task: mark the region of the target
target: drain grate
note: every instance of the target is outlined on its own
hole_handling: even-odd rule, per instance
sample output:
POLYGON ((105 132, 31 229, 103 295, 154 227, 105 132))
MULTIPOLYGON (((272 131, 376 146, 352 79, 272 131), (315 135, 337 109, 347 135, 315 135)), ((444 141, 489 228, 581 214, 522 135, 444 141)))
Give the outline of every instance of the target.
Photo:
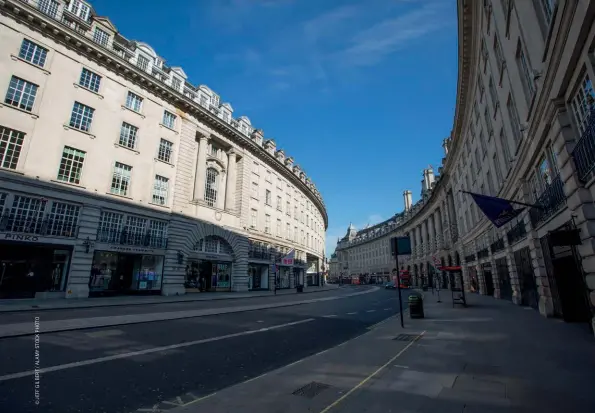
POLYGON ((400 334, 394 338, 393 339, 393 340, 400 341, 412 341, 416 340, 418 336, 417 335, 407 334, 400 334))
POLYGON ((294 391, 292 394, 298 396, 306 397, 311 399, 330 387, 329 385, 322 383, 312 382, 294 391))

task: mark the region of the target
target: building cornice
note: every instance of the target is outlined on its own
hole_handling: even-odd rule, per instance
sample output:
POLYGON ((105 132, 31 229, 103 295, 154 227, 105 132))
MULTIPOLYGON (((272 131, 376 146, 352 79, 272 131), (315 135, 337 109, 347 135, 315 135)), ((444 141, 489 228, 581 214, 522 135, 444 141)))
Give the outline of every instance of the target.
POLYGON ((108 49, 104 48, 72 29, 45 15, 30 5, 17 0, 0 0, 0 12, 19 22, 45 34, 57 42, 84 54, 88 58, 98 63, 121 75, 131 82, 140 85, 178 108, 210 126, 238 145, 248 148, 262 159, 270 160, 272 165, 305 194, 309 197, 322 214, 326 230, 328 226, 328 215, 323 200, 297 176, 283 165, 272 155, 228 124, 214 115, 209 111, 181 93, 169 88, 166 84, 160 82, 108 49))

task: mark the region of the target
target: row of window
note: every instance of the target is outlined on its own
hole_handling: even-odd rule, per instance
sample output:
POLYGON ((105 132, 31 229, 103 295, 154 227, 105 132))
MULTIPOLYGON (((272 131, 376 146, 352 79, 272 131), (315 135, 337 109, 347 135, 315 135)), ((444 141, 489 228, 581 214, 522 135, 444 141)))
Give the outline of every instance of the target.
MULTIPOLYGON (((277 219, 276 224, 276 236, 280 238, 284 237, 288 240, 305 246, 316 250, 320 250, 322 246, 322 241, 313 235, 303 230, 300 231, 298 227, 294 227, 292 232, 291 224, 288 221, 285 228, 285 233, 283 233, 282 219, 277 219)), ((258 229, 258 210, 254 209, 251 209, 250 227, 253 229, 258 229)), ((264 232, 267 234, 272 234, 271 221, 271 217, 269 214, 265 214, 265 219, 264 232)))

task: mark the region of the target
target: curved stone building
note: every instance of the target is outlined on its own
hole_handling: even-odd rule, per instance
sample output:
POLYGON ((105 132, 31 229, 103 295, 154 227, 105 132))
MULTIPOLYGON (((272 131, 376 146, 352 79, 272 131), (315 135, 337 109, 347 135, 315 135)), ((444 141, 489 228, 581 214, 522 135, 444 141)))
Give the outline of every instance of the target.
POLYGON ((358 232, 351 228, 336 249, 344 272, 369 272, 386 261, 389 238, 396 235, 409 236, 413 247, 409 265, 417 282, 446 283, 434 269, 436 263, 462 266, 467 289, 537 309, 542 315, 592 323, 595 300, 595 210, 593 201, 595 194, 595 119, 592 115, 594 94, 592 83, 595 73, 593 63, 595 2, 571 0, 518 1, 508 0, 458 0, 459 63, 455 118, 450 137, 444 140, 444 157, 436 175, 430 167, 424 171, 421 197, 414 205, 405 193, 405 211, 380 226, 387 230, 358 232), (462 190, 517 201, 529 205, 516 219, 497 229, 477 207, 471 197, 462 190))
POLYGON ((168 65, 147 43, 126 39, 106 17, 97 16, 89 3, 81 0, 0 0, 0 89, 6 94, 0 105, 0 297, 74 297, 128 293, 184 294, 189 291, 242 291, 252 289, 273 289, 277 278, 279 288, 291 288, 298 284, 312 285, 320 283, 328 217, 320 192, 301 168, 245 116, 234 117, 232 106, 205 85, 193 85, 182 68, 168 65))

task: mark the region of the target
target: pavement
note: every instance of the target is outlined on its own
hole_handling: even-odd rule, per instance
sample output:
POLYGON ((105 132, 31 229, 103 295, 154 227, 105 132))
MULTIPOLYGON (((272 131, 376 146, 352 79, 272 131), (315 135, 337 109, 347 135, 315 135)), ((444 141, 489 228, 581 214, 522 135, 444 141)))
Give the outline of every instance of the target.
MULTIPOLYGON (((0 300, 0 313, 4 312, 53 310, 79 308, 90 308, 116 306, 123 306, 176 303, 204 301, 227 300, 233 300, 249 298, 276 297, 276 296, 295 295, 296 293, 295 289, 282 289, 275 291, 254 291, 225 293, 219 292, 197 293, 189 293, 184 295, 174 296, 123 296, 109 297, 77 298, 29 299, 6 299, 0 300)), ((340 287, 336 284, 328 284, 321 287, 315 286, 305 287, 303 293, 312 293, 332 291, 340 287)))
POLYGON ((443 298, 442 303, 436 303, 436 297, 425 293, 426 319, 405 319, 405 329, 400 326, 398 317, 394 317, 356 338, 307 358, 222 390, 200 396, 187 394, 182 397, 156 404, 143 411, 179 413, 228 413, 248 410, 261 413, 385 413, 389 412, 444 413, 554 412, 577 413, 595 412, 595 348, 592 335, 586 325, 574 325, 543 318, 536 311, 491 298, 469 294, 469 308, 452 307, 450 298, 443 298))
MULTIPOLYGON (((197 398, 216 392, 303 359, 364 333, 367 329, 397 313, 399 308, 396 292, 362 286, 342 287, 333 293, 312 294, 311 298, 323 298, 327 294, 370 292, 337 299, 320 300, 297 305, 207 316, 57 332, 49 332, 36 336, 9 337, 0 339, 0 412, 35 412, 54 413, 93 412, 124 413, 141 412, 161 403, 169 407, 176 407, 166 402, 173 400, 188 400, 190 394, 197 398)), ((106 307, 86 311, 117 311, 125 307, 106 307)), ((55 311, 43 311, 40 316, 41 330, 45 323, 44 318, 55 311)), ((191 306, 205 303, 184 303, 191 306)), ((30 329, 35 326, 30 318, 30 329)), ((167 303, 155 307, 164 308, 167 303)))
POLYGON ((373 286, 363 286, 361 287, 351 287, 327 289, 314 296, 299 294, 283 294, 276 296, 268 296, 259 300, 240 298, 222 301, 216 300, 189 301, 184 301, 173 303, 157 303, 140 306, 136 304, 129 306, 122 305, 114 306, 70 309, 43 309, 35 311, 0 313, 0 338, 14 337, 55 332, 162 321, 235 313, 285 307, 346 298, 374 292, 380 288, 373 286), (38 328, 33 324, 36 319, 39 323, 38 328))

